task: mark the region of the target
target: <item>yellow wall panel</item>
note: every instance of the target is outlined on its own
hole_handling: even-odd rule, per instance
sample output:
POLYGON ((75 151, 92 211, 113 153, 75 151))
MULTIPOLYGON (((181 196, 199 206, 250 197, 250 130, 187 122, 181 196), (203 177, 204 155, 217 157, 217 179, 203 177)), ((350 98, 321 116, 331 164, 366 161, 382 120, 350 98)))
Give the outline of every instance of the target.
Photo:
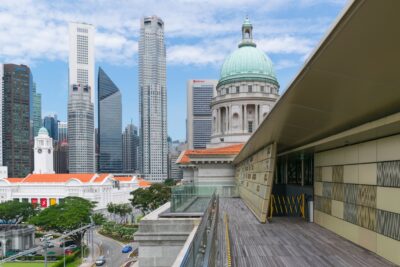
POLYGON ((353 146, 348 146, 344 148, 343 149, 343 157, 342 162, 337 163, 340 164, 357 164, 358 162, 358 145, 351 145, 353 146))
POLYGON ((396 213, 400 213, 400 188, 382 187, 377 187, 377 209, 379 209, 389 211, 396 213))
POLYGON ((331 182, 332 180, 332 167, 322 167, 322 181, 324 181, 331 182))
POLYGON ((377 254, 389 260, 398 265, 400 265, 400 241, 397 241, 379 234, 377 234, 377 254))
POLYGON ((377 142, 377 161, 382 161, 399 160, 400 158, 400 135, 395 135, 397 136, 393 136, 385 138, 379 139, 377 142))
POLYGON ((376 253, 377 251, 377 233, 362 227, 359 227, 358 236, 358 245, 359 245, 367 249, 376 253))
POLYGON ((358 145, 359 157, 359 163, 363 163, 376 162, 377 158, 377 141, 375 140, 373 141, 362 143, 358 145))
POLYGON ((358 178, 358 165, 346 165, 344 166, 343 179, 344 183, 352 183, 357 184, 359 183, 358 178))
POLYGON ((377 164, 375 163, 371 163, 369 164, 361 164, 357 166, 359 167, 358 174, 358 180, 360 184, 375 185, 377 184, 377 164))
POLYGON ((341 219, 343 219, 343 217, 344 211, 343 213, 344 207, 344 203, 340 201, 338 201, 332 200, 332 215, 341 219))

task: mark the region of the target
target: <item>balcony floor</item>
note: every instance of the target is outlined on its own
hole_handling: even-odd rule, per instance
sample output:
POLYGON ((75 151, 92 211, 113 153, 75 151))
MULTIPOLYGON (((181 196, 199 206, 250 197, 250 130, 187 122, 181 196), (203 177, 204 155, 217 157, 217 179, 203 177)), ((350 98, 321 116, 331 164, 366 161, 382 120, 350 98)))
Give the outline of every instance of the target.
POLYGON ((228 213, 231 238, 231 251, 233 266, 237 267, 262 266, 338 266, 394 266, 383 258, 365 249, 360 247, 328 230, 313 223, 308 223, 299 218, 289 218, 279 217, 273 218, 271 223, 263 224, 259 223, 255 217, 245 205, 241 199, 237 198, 220 198, 220 212, 218 229, 219 245, 219 249, 220 253, 218 266, 226 266, 225 261, 225 238, 224 234, 225 228, 223 221, 224 213, 228 213))

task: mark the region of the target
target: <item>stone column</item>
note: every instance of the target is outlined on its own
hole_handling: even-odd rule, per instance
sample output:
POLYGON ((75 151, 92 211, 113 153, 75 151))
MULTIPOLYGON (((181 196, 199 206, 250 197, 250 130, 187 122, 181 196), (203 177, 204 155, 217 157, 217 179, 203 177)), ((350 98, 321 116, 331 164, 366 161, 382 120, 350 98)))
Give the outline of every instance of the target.
POLYGON ((244 123, 243 128, 245 133, 249 132, 248 131, 247 126, 248 123, 247 122, 247 104, 245 104, 244 107, 244 123))
POLYGON ((228 133, 229 125, 228 121, 229 119, 229 111, 227 106, 225 106, 225 132, 228 133))
POLYGON ((217 115, 216 126, 216 130, 215 132, 217 135, 220 131, 220 110, 221 109, 217 108, 217 115))

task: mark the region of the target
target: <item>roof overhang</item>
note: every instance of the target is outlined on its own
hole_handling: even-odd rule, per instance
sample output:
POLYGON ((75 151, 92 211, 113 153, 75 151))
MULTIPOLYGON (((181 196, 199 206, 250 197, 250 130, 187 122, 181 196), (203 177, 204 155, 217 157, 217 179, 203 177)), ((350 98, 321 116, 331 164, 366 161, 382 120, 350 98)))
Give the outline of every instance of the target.
POLYGON ((328 137, 361 125, 400 112, 400 79, 399 73, 400 51, 400 36, 399 32, 400 18, 398 14, 400 7, 400 1, 393 0, 383 1, 372 1, 361 0, 351 1, 332 28, 264 120, 245 145, 233 162, 238 163, 272 142, 278 142, 278 153, 282 153, 328 137))

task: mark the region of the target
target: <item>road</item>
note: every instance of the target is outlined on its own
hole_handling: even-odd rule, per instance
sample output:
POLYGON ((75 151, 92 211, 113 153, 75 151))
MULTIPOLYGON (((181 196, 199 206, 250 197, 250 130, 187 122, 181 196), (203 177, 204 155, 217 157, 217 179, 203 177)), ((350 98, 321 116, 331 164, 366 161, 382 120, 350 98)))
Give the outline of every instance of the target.
MULTIPOLYGON (((99 244, 101 252, 106 258, 106 264, 103 266, 110 267, 119 267, 123 265, 124 263, 128 261, 128 259, 130 252, 125 254, 121 252, 123 247, 125 244, 107 237, 103 236, 99 234, 95 230, 94 238, 94 242, 98 244, 99 244)), ((130 245, 135 249, 135 245, 131 244, 130 245)))

